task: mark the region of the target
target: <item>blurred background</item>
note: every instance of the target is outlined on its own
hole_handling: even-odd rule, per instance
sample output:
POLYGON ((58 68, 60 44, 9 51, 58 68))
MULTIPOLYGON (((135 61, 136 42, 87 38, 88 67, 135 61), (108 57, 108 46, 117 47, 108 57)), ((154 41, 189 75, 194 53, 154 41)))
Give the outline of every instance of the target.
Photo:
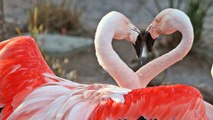
MULTIPOLYGON (((93 43, 96 27, 101 18, 110 11, 118 11, 124 14, 142 31, 144 31, 158 13, 165 8, 175 8, 180 9, 186 13, 190 18, 194 28, 195 38, 194 44, 189 54, 181 61, 172 66, 156 77, 148 86, 155 86, 165 84, 179 84, 177 83, 191 85, 197 88, 202 92, 204 99, 213 104, 213 81, 210 72, 211 66, 213 62, 213 4, 213 0, 161 0, 160 2, 157 0, 89 0, 0 0, 0 41, 2 41, 15 36, 26 35, 30 35, 34 37, 44 57, 52 69, 57 75, 71 80, 76 82, 89 84, 96 83, 116 84, 114 80, 99 66, 95 54, 94 45, 93 43)), ((181 33, 177 32, 169 36, 161 36, 155 44, 153 53, 149 54, 145 54, 143 65, 147 62, 175 48, 180 41, 181 37, 181 33)), ((141 67, 140 61, 136 58, 136 54, 132 45, 124 41, 113 41, 113 47, 122 59, 134 70, 136 70, 141 67)))

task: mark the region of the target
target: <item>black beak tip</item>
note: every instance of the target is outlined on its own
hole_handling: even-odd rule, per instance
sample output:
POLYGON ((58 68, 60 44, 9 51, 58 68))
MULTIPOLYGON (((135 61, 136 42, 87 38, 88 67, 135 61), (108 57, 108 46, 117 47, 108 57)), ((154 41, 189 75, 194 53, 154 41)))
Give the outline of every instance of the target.
POLYGON ((133 45, 136 51, 136 53, 138 57, 139 58, 140 58, 142 54, 143 46, 144 42, 142 34, 140 33, 137 38, 135 44, 133 45))
POLYGON ((153 39, 151 35, 147 30, 144 35, 144 39, 147 47, 148 52, 152 52, 153 44, 154 46, 155 39, 153 39))
POLYGON ((142 56, 144 41, 145 42, 148 52, 152 52, 153 44, 154 46, 155 39, 152 38, 151 34, 147 31, 143 32, 141 32, 138 36, 134 45, 133 45, 136 51, 136 53, 138 57, 139 58, 143 57, 142 56))

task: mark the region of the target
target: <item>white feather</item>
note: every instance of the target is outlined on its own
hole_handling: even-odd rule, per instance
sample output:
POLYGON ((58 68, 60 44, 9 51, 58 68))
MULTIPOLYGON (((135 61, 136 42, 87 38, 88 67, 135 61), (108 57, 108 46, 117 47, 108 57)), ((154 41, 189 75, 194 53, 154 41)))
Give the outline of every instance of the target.
POLYGON ((31 120, 50 120, 54 119, 58 120, 63 119, 71 120, 74 119, 83 120, 88 119, 88 118, 92 112, 96 107, 98 105, 103 101, 104 101, 110 98, 117 103, 123 103, 125 102, 124 97, 124 95, 131 91, 131 90, 124 88, 120 88, 115 86, 109 85, 102 85, 98 84, 90 85, 83 85, 79 84, 74 87, 73 88, 73 83, 66 80, 59 82, 52 82, 44 85, 38 88, 34 91, 28 96, 26 98, 15 110, 8 118, 8 120, 13 120, 17 118, 20 118, 24 116, 24 119, 27 118, 31 120))

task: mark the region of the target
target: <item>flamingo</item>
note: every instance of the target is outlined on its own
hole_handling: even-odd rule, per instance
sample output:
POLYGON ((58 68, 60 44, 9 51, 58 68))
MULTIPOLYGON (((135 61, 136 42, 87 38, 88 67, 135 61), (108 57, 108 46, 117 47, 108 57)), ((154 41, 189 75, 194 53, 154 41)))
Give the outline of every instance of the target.
POLYGON ((27 119, 34 120, 41 120, 46 119, 51 120, 55 119, 56 120, 66 119, 73 120, 100 120, 109 119, 113 120, 122 119, 134 120, 139 118, 154 119, 208 119, 206 113, 206 107, 203 101, 202 96, 198 90, 192 87, 184 85, 158 86, 158 87, 144 88, 139 75, 134 73, 119 57, 113 50, 111 45, 109 44, 113 38, 120 40, 125 39, 134 44, 138 56, 140 56, 143 41, 138 29, 131 23, 129 19, 122 14, 114 11, 109 13, 102 18, 97 28, 95 39, 96 54, 100 64, 116 81, 121 87, 105 84, 93 84, 89 85, 76 83, 56 76, 48 66, 44 60, 33 38, 25 36, 17 37, 10 39, 0 43, 0 105, 4 107, 1 113, 0 118, 4 120, 23 120, 27 119))
MULTIPOLYGON (((182 35, 182 39, 178 46, 173 50, 166 54, 150 62, 146 65, 139 69, 136 73, 139 77, 143 85, 143 87, 146 87, 149 82, 160 73, 170 66, 183 59, 187 54, 190 50, 192 46, 194 37, 193 28, 190 20, 186 14, 180 10, 168 8, 159 13, 152 22, 147 28, 145 36, 146 44, 149 52, 151 52, 154 43, 160 34, 167 34, 165 35, 171 34, 177 31, 179 31, 182 35), (147 74, 147 71, 149 71, 149 74, 147 74)), ((206 109, 206 113, 209 119, 213 119, 213 106, 210 104, 204 101, 204 102, 206 109)))

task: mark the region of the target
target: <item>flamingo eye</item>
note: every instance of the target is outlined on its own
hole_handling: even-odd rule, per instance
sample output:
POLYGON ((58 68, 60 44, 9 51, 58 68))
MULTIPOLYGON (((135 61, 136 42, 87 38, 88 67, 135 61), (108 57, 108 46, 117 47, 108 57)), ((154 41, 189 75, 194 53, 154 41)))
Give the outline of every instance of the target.
POLYGON ((160 21, 160 20, 156 18, 155 20, 158 24, 160 21))

